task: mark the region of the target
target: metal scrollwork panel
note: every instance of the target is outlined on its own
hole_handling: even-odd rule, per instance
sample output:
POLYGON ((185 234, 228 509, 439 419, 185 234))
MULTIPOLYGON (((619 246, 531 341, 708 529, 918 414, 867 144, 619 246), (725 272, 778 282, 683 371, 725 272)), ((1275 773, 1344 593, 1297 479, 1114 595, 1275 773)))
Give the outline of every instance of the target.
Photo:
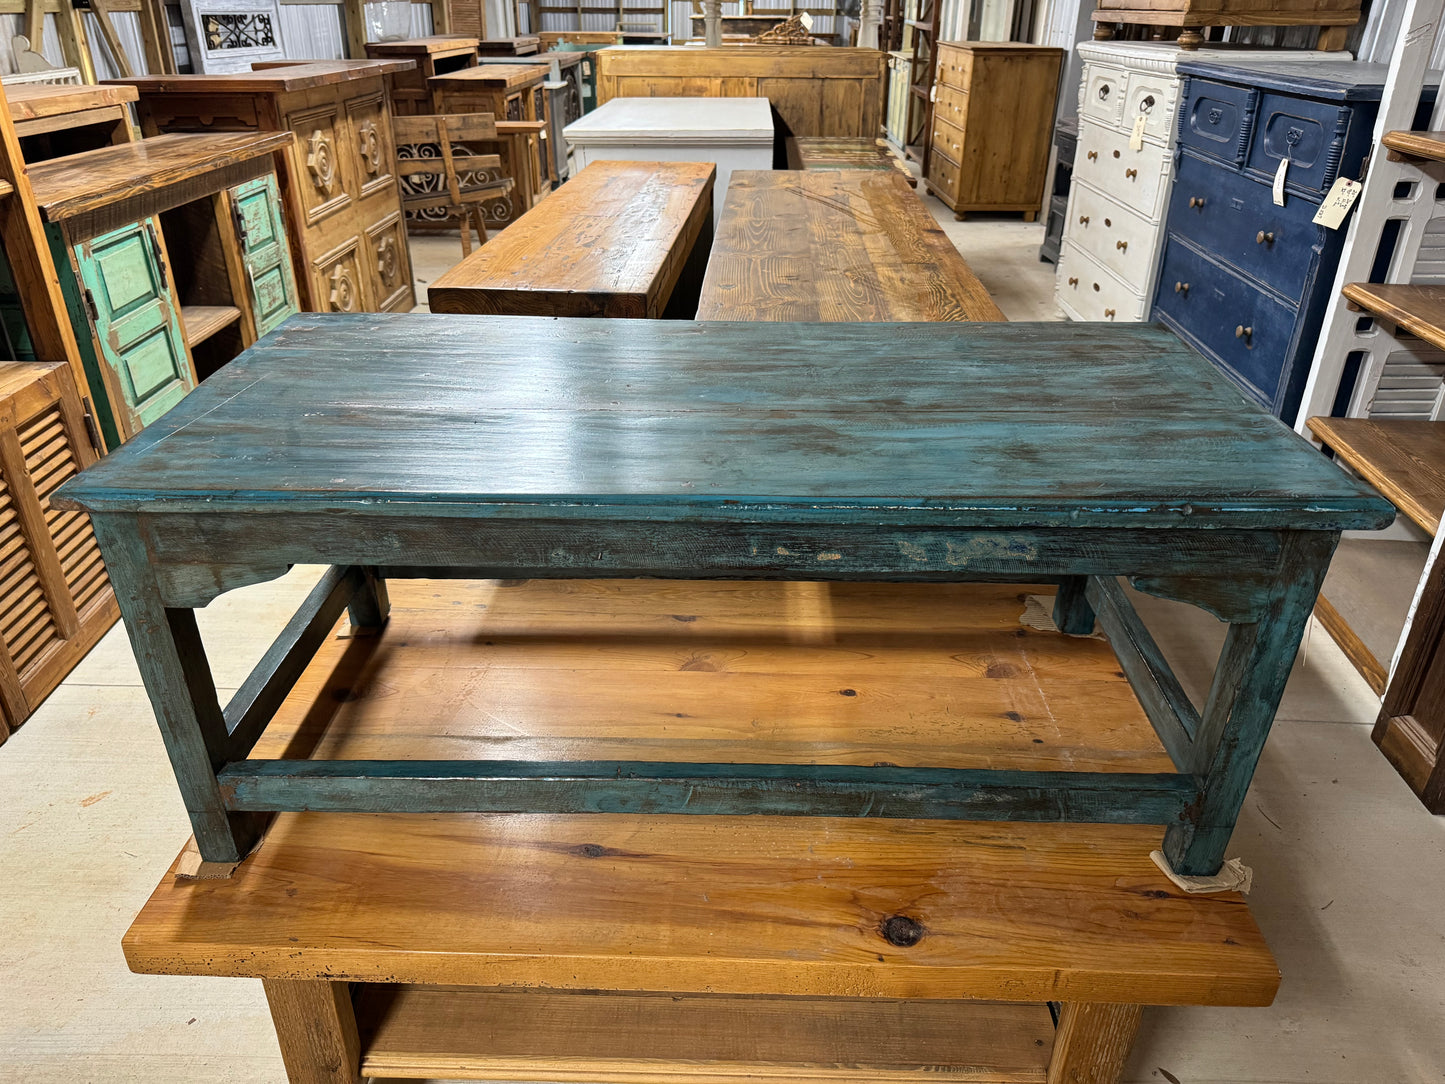
POLYGON ((278 0, 187 0, 181 4, 181 14, 193 69, 200 74, 248 72, 255 61, 285 59, 278 0))

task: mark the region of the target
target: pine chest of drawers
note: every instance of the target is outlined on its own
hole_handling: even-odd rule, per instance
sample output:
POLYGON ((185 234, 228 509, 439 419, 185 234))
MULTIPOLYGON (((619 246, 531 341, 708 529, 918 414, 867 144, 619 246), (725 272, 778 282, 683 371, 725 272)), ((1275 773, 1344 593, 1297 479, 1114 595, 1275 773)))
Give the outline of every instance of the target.
MULTIPOLYGON (((1142 321, 1148 318, 1163 242, 1165 215, 1174 168, 1174 146, 1180 86, 1176 68, 1181 56, 1190 56, 1174 44, 1082 42, 1077 46, 1084 63, 1079 91, 1079 132, 1073 179, 1056 280, 1056 303, 1074 320, 1142 321), (1143 118, 1140 138, 1131 146, 1134 127, 1143 118)), ((1348 59, 1348 53, 1270 51, 1270 62, 1283 65, 1309 60, 1348 59)), ((1211 58, 1238 57, 1241 50, 1215 46, 1192 54, 1211 58)))
POLYGON ((1042 204, 1060 68, 1065 54, 1060 49, 1013 43, 940 42, 925 179, 928 188, 961 219, 970 211, 1020 211, 1031 222, 1042 204))
POLYGON ((1153 313, 1234 380, 1245 393, 1290 424, 1303 392, 1346 232, 1316 225, 1311 221, 1337 176, 1358 178, 1370 148, 1386 66, 1348 62, 1320 62, 1306 67, 1229 64, 1189 60, 1178 65, 1182 78, 1176 179, 1168 210, 1166 239, 1153 313), (1282 206, 1273 198, 1280 169, 1284 168, 1282 206))

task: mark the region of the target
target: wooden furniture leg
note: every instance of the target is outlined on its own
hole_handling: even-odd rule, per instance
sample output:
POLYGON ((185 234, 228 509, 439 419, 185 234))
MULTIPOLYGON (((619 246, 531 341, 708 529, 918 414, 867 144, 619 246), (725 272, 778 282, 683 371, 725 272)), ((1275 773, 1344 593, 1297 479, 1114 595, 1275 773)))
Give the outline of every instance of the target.
POLYGON ((286 980, 264 979, 263 983, 290 1084, 361 1084, 359 1036, 348 983, 322 980, 286 980))
POLYGON ((1046 1084, 1116 1084, 1121 1078, 1139 1026, 1142 1006, 1135 1004, 1118 1004, 1069 1002, 1062 1005, 1046 1084))

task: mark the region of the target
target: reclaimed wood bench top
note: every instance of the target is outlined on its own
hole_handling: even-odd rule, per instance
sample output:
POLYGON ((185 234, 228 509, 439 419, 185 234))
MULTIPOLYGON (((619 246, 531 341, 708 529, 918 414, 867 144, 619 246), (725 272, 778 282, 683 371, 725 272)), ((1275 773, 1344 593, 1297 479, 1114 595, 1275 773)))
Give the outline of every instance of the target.
POLYGON ((19 84, 5 86, 4 94, 12 120, 18 122, 80 111, 119 105, 138 100, 138 93, 134 87, 111 85, 87 85, 19 84))
POLYGON ((428 77, 428 83, 438 89, 456 91, 475 86, 488 90, 524 87, 545 80, 547 71, 535 64, 519 62, 515 64, 486 64, 428 77))
POLYGON ((436 35, 395 41, 366 42, 367 57, 406 56, 417 56, 458 53, 476 53, 480 39, 461 35, 436 35))
POLYGON ((1312 433, 1334 451, 1339 459, 1364 477, 1422 529, 1435 536, 1445 511, 1445 422, 1419 420, 1314 417, 1307 422, 1312 433))
POLYGON ((1379 528, 1393 519, 1393 506, 1241 395, 1223 375, 1162 327, 1092 324, 758 324, 381 314, 302 314, 224 367, 158 421, 56 492, 73 508, 218 513, 319 509, 416 518, 435 515, 503 517, 970 527, 1267 528, 1321 530, 1379 528))
POLYGON ((712 215, 712 191, 717 168, 711 163, 594 162, 493 239, 439 277, 427 289, 432 313, 455 313, 632 318, 660 318, 693 247, 712 215))
MULTIPOLYGON (((258 849, 226 880, 163 879, 124 940, 129 966, 143 972, 571 989, 662 990, 872 997, 1092 1000, 1163 1004, 1268 1004, 1279 972, 1241 896, 1188 897, 1174 888, 1147 857, 1163 835, 1160 827, 766 817, 281 814, 258 849)), ((427 758, 464 744, 472 755, 585 755, 624 744, 695 760, 760 741, 765 755, 855 760, 927 758, 955 743, 962 758, 1115 760, 1119 770, 1162 756, 1105 643, 1020 628, 1024 588, 606 581, 429 583, 393 582, 391 621, 377 637, 327 639, 263 737, 257 756, 427 758), (1052 692, 1039 697, 1037 667, 1052 692)))
POLYGON ((924 321, 1003 321, 1005 317, 912 189, 895 171, 747 171, 732 172, 702 291, 698 320, 816 321, 825 322, 924 321))

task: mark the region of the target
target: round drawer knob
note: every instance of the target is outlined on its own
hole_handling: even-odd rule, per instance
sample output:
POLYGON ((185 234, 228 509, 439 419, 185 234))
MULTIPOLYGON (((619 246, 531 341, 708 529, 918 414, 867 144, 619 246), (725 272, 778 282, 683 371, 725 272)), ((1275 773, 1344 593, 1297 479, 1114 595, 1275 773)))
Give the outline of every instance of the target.
POLYGON ((1122 251, 1126 251, 1128 246, 1128 242, 1124 240, 1120 240, 1116 242, 1116 249, 1122 251))
POLYGON ((1125 177, 1132 179, 1137 179, 1138 171, 1136 168, 1131 168, 1125 170, 1125 177))
POLYGON ((1122 156, 1119 150, 1115 150, 1111 153, 1116 160, 1122 156))
POLYGON ((1098 151, 1090 151, 1086 153, 1089 160, 1097 160, 1098 156, 1098 151))
POLYGON ((1260 230, 1255 237, 1258 244, 1274 243, 1275 236, 1272 231, 1266 231, 1260 230))
POLYGON ((1186 297, 1190 288, 1190 284, 1183 282, 1177 281, 1174 285, 1174 292, 1186 297))
POLYGON ((1076 287, 1079 281, 1077 277, 1072 277, 1072 276, 1068 278, 1068 284, 1072 287, 1076 287))
POLYGON ((1116 314, 1116 310, 1112 308, 1105 308, 1104 311, 1104 316, 1109 319, 1113 319, 1116 314))
POLYGON ((1205 197, 1190 197, 1189 202, 1189 208, 1202 208, 1205 204, 1205 197))
POLYGON ((1087 226, 1090 221, 1090 217, 1082 214, 1079 218, 1079 224, 1087 226))
POLYGON ((1236 338, 1243 339, 1248 343, 1252 337, 1252 327, 1242 325, 1238 325, 1235 330, 1236 338))

